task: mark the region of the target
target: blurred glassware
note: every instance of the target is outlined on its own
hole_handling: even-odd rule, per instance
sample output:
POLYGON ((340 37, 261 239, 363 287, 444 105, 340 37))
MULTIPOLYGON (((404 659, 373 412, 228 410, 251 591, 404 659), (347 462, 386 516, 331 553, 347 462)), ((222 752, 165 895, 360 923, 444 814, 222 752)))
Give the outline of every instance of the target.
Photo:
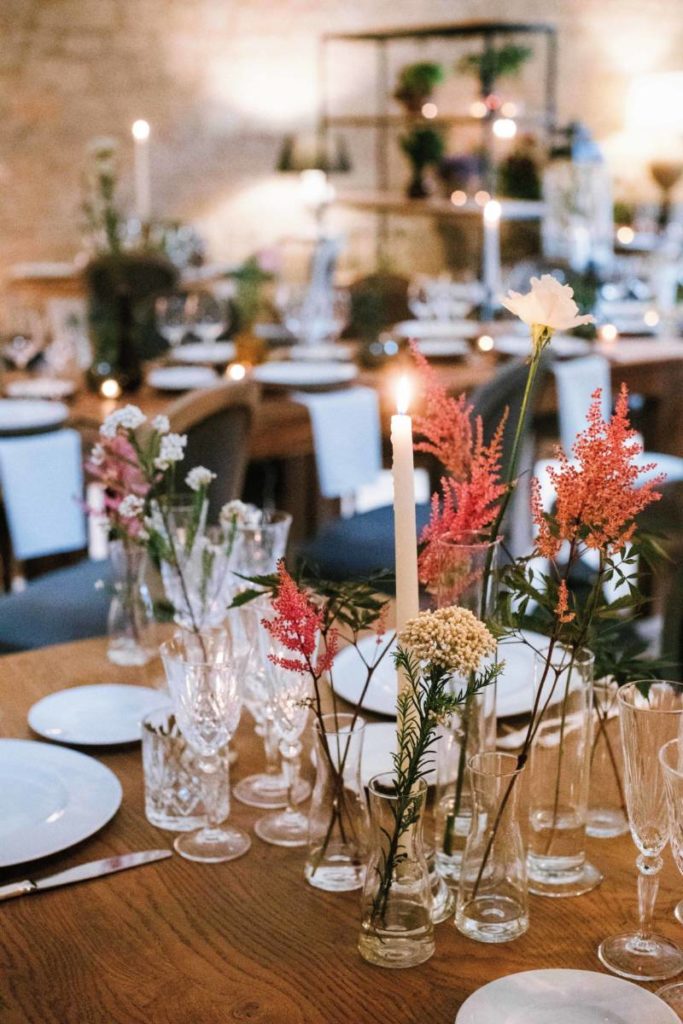
POLYGON ((182 294, 174 294, 160 297, 156 300, 155 307, 157 329, 161 335, 168 343, 171 348, 175 348, 181 344, 189 332, 190 328, 187 310, 187 296, 182 294))
POLYGON ((610 838, 628 832, 628 822, 625 810, 625 800, 623 790, 623 753, 619 735, 618 700, 618 684, 610 679, 594 681, 593 694, 594 705, 589 800, 586 834, 595 838, 610 838))
MULTIPOLYGON (((683 875, 683 739, 678 737, 668 741, 659 751, 659 760, 664 779, 667 799, 670 849, 679 872, 683 875)), ((683 1019, 683 982, 675 982, 658 990, 656 994, 666 1002, 683 1019)), ((683 901, 677 905, 675 913, 678 920, 683 924, 683 901)))
POLYGON ((597 955, 604 966, 615 974, 638 981, 648 981, 671 978, 683 970, 683 953, 675 943, 653 931, 654 910, 659 883, 659 873, 663 865, 661 854, 669 838, 669 824, 664 776, 658 760, 659 751, 666 742, 679 736, 683 722, 683 683, 646 680, 623 685, 618 693, 621 735, 624 755, 625 792, 631 835, 637 847, 639 922, 637 931, 609 937, 600 944, 597 955))
POLYGON ((225 329, 226 323, 226 317, 222 306, 216 298, 207 291, 190 293, 187 300, 187 311, 192 333, 205 343, 215 342, 225 329))
MULTIPOLYGON (((230 563, 231 572, 247 577, 271 574, 277 572, 277 564, 285 555, 292 516, 287 512, 275 510, 259 510, 254 507, 254 523, 238 523, 236 530, 230 563)), ((237 588, 248 586, 246 582, 236 579, 235 584, 237 588)))
POLYGON ((346 289, 336 288, 289 288, 281 287, 276 293, 276 301, 280 307, 285 326, 289 332, 303 344, 308 345, 320 344, 326 341, 337 341, 350 319, 350 295, 346 289))
POLYGON ((249 837, 242 829, 225 825, 222 802, 225 757, 221 754, 234 734, 239 722, 242 702, 241 681, 243 674, 242 659, 236 655, 231 637, 226 629, 198 632, 180 631, 170 640, 161 645, 160 652, 170 690, 176 717, 182 733, 198 757, 202 775, 206 823, 198 833, 186 833, 176 839, 174 847, 179 854, 187 859, 207 863, 216 863, 234 859, 246 853, 252 844, 249 837))
POLYGON ((26 370, 30 363, 44 348, 46 341, 46 330, 41 315, 35 310, 26 308, 13 303, 6 308, 3 320, 2 331, 3 335, 2 356, 20 371, 26 370))
POLYGON ((417 319, 430 319, 443 321, 460 319, 466 317, 480 297, 478 289, 467 283, 453 281, 449 274, 442 274, 435 277, 419 274, 410 281, 408 292, 408 304, 411 311, 417 319))

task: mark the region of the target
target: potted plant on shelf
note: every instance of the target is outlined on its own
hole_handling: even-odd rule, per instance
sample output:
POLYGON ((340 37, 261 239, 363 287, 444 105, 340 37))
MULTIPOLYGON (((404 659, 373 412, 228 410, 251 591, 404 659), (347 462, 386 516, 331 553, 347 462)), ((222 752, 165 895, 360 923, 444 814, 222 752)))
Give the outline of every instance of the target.
POLYGON ((479 78, 482 97, 486 98, 490 96, 494 89, 496 80, 502 77, 517 75, 526 61, 530 58, 533 52, 531 48, 513 43, 509 43, 497 49, 493 48, 478 52, 464 55, 455 68, 462 73, 473 74, 479 78))
POLYGON ((400 73, 394 96, 405 108, 409 113, 419 114, 425 102, 431 98, 434 88, 444 80, 444 70, 442 65, 434 62, 418 62, 404 66, 400 73))
POLYGON ((424 198, 430 194, 430 190, 424 176, 427 167, 438 164, 444 154, 444 143, 442 135, 432 128, 415 128, 401 137, 400 142, 401 148, 411 162, 413 172, 407 191, 408 198, 424 198))

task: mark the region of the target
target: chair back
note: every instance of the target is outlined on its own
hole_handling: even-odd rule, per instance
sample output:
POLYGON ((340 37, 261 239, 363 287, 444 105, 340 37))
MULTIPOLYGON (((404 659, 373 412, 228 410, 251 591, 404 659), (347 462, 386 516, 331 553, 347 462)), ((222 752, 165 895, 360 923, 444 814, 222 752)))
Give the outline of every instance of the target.
POLYGON ((228 381, 212 388, 194 391, 176 401, 167 411, 172 431, 188 435, 184 465, 189 469, 197 465, 202 465, 217 475, 209 491, 209 521, 216 520, 221 507, 227 502, 241 496, 248 459, 250 432, 259 393, 257 385, 247 381, 228 381))
POLYGON ((585 429, 587 415, 595 389, 600 388, 602 392, 601 398, 603 419, 608 419, 611 412, 611 377, 609 363, 603 356, 596 354, 564 361, 555 361, 552 368, 556 383, 560 440, 565 453, 569 454, 577 434, 585 429))

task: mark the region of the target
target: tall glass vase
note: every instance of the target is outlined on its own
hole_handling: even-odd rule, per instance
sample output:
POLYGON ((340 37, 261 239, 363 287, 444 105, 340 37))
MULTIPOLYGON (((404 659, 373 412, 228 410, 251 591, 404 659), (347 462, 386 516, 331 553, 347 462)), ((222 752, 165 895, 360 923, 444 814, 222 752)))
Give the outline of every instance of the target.
POLYGON ((112 593, 107 625, 109 641, 107 652, 108 659, 115 664, 129 666, 145 665, 153 655, 155 646, 153 604, 144 579, 146 554, 143 548, 127 540, 115 540, 110 543, 109 553, 113 576, 112 593))
POLYGON ((463 857, 456 912, 456 926, 462 934, 479 941, 492 943, 509 941, 523 935, 529 926, 525 844, 519 816, 520 777, 524 769, 519 767, 517 756, 501 753, 476 754, 469 763, 474 805, 472 827, 463 857))
POLYGON ((611 838, 627 832, 629 827, 626 810, 623 775, 623 753, 619 733, 618 694, 618 684, 609 679, 594 682, 593 699, 594 706, 589 799, 586 833, 593 838, 611 838))
POLYGON ((424 962, 432 956, 435 948, 430 877, 424 853, 422 835, 427 786, 422 779, 412 797, 411 825, 397 838, 397 820, 401 817, 393 773, 374 776, 369 785, 371 821, 373 826, 372 849, 369 857, 362 897, 362 916, 358 947, 361 957, 372 964, 387 968, 407 968, 424 962))
POLYGON ((593 690, 593 655, 586 649, 575 651, 555 643, 535 655, 535 678, 540 720, 531 748, 529 762, 529 850, 528 861, 529 889, 533 894, 555 897, 576 896, 591 890, 602 881, 602 873, 586 860, 585 846, 592 734, 593 690))
POLYGON ((354 714, 327 714, 315 723, 315 758, 316 774, 309 814, 308 856, 305 868, 305 876, 311 886, 330 891, 350 891, 363 887, 368 848, 368 811, 360 774, 365 721, 354 714))

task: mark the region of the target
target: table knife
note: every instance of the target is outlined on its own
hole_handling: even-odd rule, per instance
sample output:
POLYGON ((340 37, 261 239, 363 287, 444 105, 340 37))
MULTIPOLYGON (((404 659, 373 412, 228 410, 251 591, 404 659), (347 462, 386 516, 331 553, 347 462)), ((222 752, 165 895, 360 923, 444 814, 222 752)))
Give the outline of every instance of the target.
POLYGON ((0 886, 0 901, 57 887, 98 878, 113 873, 151 863, 172 856, 172 851, 167 849, 134 852, 100 860, 89 862, 38 880, 25 880, 0 886))

